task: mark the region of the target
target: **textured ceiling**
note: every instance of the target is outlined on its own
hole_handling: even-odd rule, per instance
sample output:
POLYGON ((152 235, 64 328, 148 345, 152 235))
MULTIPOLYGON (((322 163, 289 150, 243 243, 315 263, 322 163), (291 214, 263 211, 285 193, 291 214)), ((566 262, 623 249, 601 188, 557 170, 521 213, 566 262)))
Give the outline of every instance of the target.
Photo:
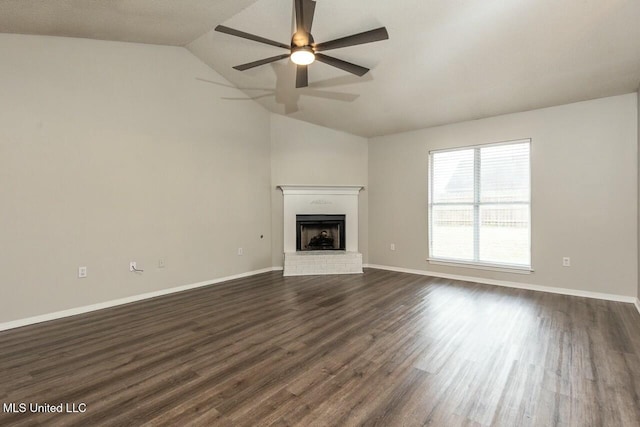
MULTIPOLYGON (((389 32, 390 40, 326 52, 333 56, 371 68, 371 72, 360 78, 321 63, 310 65, 308 88, 294 89, 295 66, 286 60, 241 72, 231 66, 287 52, 280 49, 212 31, 219 23, 289 44, 292 30, 292 1, 288 0, 10 0, 0 1, 0 32, 43 34, 186 46, 189 50, 246 93, 246 98, 224 98, 223 102, 258 102, 273 112, 364 136, 373 136, 631 92, 637 89, 640 81, 640 1, 636 0, 349 0, 317 0, 313 31, 316 43, 385 25, 389 32)), ((229 84, 222 80, 215 82, 202 81, 203 88, 210 84, 229 84)))

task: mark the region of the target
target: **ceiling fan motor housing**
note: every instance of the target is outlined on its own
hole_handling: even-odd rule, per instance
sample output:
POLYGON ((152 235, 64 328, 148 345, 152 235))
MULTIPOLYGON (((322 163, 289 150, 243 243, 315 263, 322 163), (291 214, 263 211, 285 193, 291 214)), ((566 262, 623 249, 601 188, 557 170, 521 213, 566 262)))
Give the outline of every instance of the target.
POLYGON ((296 47, 313 46, 314 42, 313 36, 310 33, 303 30, 299 30, 294 33, 292 37, 291 44, 292 49, 296 47))

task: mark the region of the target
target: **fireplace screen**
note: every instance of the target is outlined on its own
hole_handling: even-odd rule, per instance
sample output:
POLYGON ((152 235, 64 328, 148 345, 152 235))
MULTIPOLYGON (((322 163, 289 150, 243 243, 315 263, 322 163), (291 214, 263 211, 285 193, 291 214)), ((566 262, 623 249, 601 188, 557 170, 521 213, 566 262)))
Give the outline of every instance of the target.
POLYGON ((300 251, 331 250, 345 250, 345 215, 315 215, 296 215, 296 225, 297 229, 296 236, 296 250, 300 251))

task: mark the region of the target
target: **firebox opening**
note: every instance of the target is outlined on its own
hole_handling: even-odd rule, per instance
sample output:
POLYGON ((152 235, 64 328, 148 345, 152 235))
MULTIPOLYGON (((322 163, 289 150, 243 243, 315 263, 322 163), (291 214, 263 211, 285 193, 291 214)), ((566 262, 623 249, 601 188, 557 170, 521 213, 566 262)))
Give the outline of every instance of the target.
POLYGON ((296 251, 333 250, 345 250, 345 215, 324 215, 316 214, 308 215, 296 215, 296 251))

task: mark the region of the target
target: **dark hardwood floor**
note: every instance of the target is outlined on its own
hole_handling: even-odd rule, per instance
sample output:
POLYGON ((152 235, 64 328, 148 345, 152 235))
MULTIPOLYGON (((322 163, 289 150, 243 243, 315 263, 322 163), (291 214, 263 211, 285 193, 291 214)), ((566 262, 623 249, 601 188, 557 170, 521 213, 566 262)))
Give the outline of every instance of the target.
POLYGON ((280 271, 0 333, 0 403, 86 404, 86 413, 0 413, 0 425, 222 425, 254 426, 258 425, 501 426, 640 426, 640 314, 629 304, 558 295, 368 269, 364 275, 283 278, 280 271))

